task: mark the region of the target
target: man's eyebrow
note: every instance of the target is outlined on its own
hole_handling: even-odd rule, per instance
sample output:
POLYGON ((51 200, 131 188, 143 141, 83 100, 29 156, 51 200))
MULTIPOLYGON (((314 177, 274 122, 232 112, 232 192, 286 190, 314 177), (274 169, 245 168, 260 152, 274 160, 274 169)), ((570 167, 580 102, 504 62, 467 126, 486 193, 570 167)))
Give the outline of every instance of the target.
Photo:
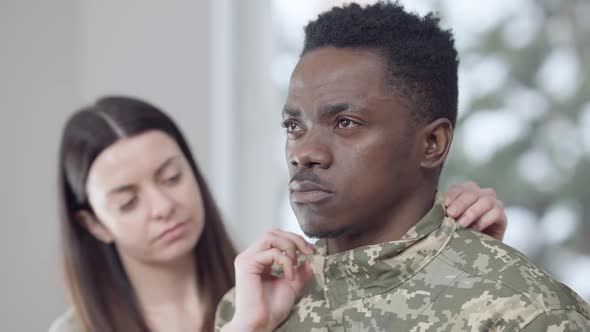
POLYGON ((301 110, 295 108, 289 107, 285 105, 283 108, 282 112, 283 116, 296 117, 300 117, 301 115, 301 110))
POLYGON ((343 112, 351 109, 352 105, 348 103, 341 103, 337 104, 329 105, 321 108, 320 113, 322 115, 324 115, 333 116, 343 112))
MULTIPOLYGON (((353 105, 349 103, 339 103, 337 104, 327 105, 321 108, 320 114, 324 116, 333 116, 346 111, 353 110, 357 112, 365 112, 367 109, 360 107, 353 107, 353 105)), ((293 107, 289 107, 285 105, 282 111, 283 116, 293 117, 296 118, 301 117, 301 110, 293 107)))

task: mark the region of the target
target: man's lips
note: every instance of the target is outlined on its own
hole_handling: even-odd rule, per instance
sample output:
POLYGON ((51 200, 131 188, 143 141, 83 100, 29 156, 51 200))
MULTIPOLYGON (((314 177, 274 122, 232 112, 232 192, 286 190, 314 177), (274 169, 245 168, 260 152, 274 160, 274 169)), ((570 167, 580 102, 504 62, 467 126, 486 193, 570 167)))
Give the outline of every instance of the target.
POLYGON ((292 181, 289 186, 291 197, 292 203, 309 204, 320 203, 325 201, 333 196, 333 192, 315 182, 311 181, 292 181))

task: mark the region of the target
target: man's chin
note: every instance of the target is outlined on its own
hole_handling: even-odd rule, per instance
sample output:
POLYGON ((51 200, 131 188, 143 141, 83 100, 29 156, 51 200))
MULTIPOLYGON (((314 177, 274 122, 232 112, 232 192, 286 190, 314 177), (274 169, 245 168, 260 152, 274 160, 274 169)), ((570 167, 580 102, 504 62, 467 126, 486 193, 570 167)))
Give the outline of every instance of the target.
POLYGON ((342 236, 348 232, 348 228, 344 227, 336 229, 324 229, 308 226, 310 225, 300 225, 305 235, 310 238, 321 239, 333 239, 338 238, 342 236))

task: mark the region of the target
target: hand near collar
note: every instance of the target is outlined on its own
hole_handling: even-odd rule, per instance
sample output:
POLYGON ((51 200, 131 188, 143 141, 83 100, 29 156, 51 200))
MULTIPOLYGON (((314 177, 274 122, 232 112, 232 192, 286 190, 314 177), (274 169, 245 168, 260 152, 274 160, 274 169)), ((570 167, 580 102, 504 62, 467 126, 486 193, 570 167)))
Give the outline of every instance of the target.
POLYGON ((221 330, 225 332, 238 331, 272 331, 285 320, 304 286, 313 273, 311 266, 306 262, 297 267, 297 253, 308 255, 315 253, 314 246, 306 242, 301 236, 280 230, 274 230, 267 233, 244 251, 235 259, 236 279, 236 301, 234 318, 221 330), (271 274, 271 268, 274 264, 279 265, 285 273, 281 278, 271 274))
POLYGON ((491 236, 498 240, 502 241, 507 227, 507 218, 504 209, 503 203, 497 199, 495 190, 491 188, 480 188, 475 182, 465 182, 451 186, 447 192, 443 195, 447 213, 450 217, 455 218, 460 225, 491 236))

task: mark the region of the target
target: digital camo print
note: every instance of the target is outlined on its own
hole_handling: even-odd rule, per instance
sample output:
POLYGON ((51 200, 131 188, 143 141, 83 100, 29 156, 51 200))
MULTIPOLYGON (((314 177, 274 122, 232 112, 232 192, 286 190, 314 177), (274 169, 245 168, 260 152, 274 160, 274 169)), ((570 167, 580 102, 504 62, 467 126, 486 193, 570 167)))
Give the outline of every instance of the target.
MULTIPOLYGON (((590 308, 578 295, 533 264, 518 251, 492 238, 457 226, 454 220, 446 217, 440 194, 434 206, 425 217, 408 232, 401 240, 363 247, 327 256, 325 241, 317 242, 318 254, 307 257, 314 269, 314 277, 305 290, 302 297, 293 308, 288 318, 276 331, 413 331, 417 332, 434 331, 590 331, 590 308)), ((232 289, 219 304, 216 316, 216 331, 232 319, 234 294, 232 289)))

